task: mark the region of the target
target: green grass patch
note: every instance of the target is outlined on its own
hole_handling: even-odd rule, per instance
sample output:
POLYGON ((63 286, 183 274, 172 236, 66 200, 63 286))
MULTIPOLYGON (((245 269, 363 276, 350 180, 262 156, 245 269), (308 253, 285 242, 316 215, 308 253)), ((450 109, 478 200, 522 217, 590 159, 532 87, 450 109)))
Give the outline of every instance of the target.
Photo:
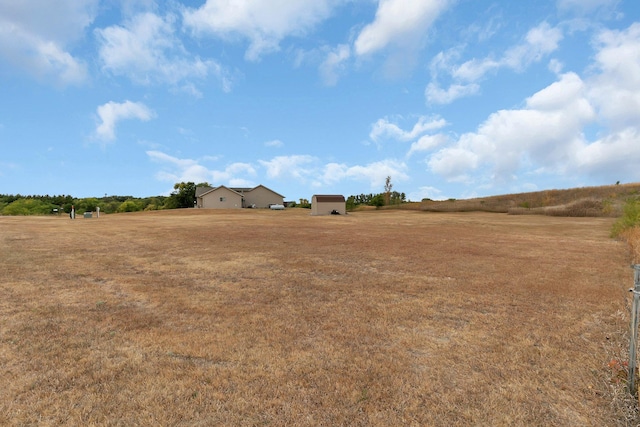
POLYGON ((640 225, 640 198, 633 198, 627 200, 623 208, 623 214, 614 224, 612 228, 612 236, 617 237, 626 230, 640 225))

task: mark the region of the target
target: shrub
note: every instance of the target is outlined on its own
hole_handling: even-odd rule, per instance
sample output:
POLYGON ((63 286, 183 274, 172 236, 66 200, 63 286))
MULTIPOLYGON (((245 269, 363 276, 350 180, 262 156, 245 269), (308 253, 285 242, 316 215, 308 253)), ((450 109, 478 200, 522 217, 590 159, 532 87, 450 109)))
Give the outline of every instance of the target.
POLYGON ((118 213, 129 212, 133 212, 140 211, 143 209, 141 205, 137 202, 134 200, 127 200, 121 204, 118 208, 117 211, 118 213))
POLYGON ((613 224, 611 235, 615 237, 619 236, 624 231, 634 227, 640 226, 640 199, 635 198, 627 200, 624 206, 623 215, 613 224))
POLYGON ((46 203, 37 199, 18 199, 7 205, 2 210, 3 215, 42 215, 51 214, 56 206, 50 203, 46 203))

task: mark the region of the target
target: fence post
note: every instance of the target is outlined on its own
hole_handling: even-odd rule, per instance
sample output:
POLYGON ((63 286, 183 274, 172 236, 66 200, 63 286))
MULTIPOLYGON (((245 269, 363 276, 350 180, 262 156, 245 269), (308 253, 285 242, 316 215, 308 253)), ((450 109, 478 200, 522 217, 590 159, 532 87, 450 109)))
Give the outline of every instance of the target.
POLYGON ((631 327, 629 357, 629 361, 628 368, 629 366, 628 378, 629 392, 634 395, 636 394, 635 385, 636 374, 635 376, 637 359, 636 355, 638 334, 638 327, 640 311, 640 264, 635 264, 631 266, 634 270, 634 288, 630 289, 633 294, 632 310, 631 315, 631 327))

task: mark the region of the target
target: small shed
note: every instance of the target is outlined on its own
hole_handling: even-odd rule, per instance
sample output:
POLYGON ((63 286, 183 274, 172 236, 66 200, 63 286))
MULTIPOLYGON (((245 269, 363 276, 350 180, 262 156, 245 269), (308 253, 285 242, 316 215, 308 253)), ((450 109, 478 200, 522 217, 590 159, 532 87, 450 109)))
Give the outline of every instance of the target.
POLYGON ((329 215, 335 213, 343 215, 346 214, 346 203, 343 195, 313 195, 311 207, 311 215, 329 215))

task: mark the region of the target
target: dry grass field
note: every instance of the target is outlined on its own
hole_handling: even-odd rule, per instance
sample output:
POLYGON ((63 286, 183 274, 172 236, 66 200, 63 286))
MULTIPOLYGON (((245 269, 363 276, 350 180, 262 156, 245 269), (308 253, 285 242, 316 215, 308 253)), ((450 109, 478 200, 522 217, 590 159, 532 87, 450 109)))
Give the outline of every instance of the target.
POLYGON ((577 217, 617 217, 621 215, 624 202, 630 198, 637 198, 640 193, 640 183, 626 183, 628 184, 609 185, 593 187, 585 187, 557 190, 548 190, 515 194, 510 194, 459 200, 454 199, 442 201, 425 200, 420 203, 411 203, 411 208, 434 212, 453 212, 476 211, 530 215, 570 216, 577 217))
POLYGON ((608 238, 613 219, 529 216, 483 213, 431 213, 416 211, 357 212, 346 216, 310 217, 308 209, 215 211, 191 209, 102 216, 98 219, 58 217, 0 217, 0 425, 228 426, 595 426, 638 425, 634 402, 625 395, 623 362, 628 350, 629 306, 633 277, 631 253, 625 243, 608 238))

